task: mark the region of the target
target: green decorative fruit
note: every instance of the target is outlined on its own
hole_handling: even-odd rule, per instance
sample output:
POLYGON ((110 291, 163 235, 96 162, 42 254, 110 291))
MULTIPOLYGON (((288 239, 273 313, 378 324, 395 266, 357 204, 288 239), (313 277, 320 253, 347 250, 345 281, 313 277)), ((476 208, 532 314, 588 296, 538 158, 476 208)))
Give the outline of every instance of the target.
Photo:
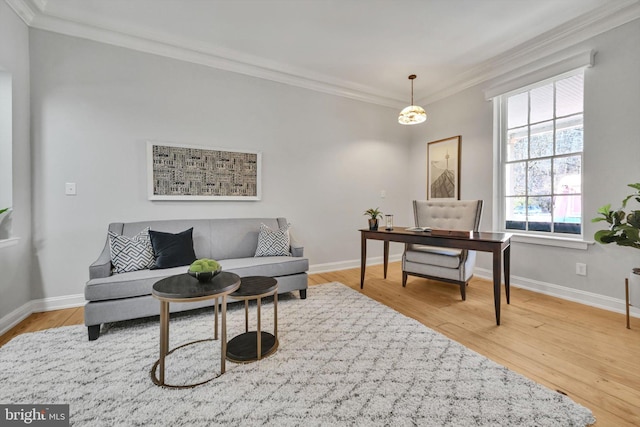
POLYGON ((201 273, 202 272, 214 272, 220 270, 221 266, 216 260, 208 259, 199 259, 194 261, 189 268, 189 271, 201 273))

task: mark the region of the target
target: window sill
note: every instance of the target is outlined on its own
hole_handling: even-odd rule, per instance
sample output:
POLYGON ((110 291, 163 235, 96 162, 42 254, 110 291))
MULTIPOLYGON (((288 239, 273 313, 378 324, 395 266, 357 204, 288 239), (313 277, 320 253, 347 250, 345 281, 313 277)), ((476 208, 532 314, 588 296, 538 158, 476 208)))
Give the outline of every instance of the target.
POLYGON ((18 238, 11 238, 7 239, 1 239, 0 242, 0 249, 6 247, 17 245, 20 239, 18 238))
POLYGON ((558 247, 582 250, 587 250, 589 246, 596 243, 593 241, 587 241, 580 239, 567 238, 555 236, 550 236, 522 234, 513 233, 508 230, 505 231, 513 234, 512 241, 513 242, 558 247))

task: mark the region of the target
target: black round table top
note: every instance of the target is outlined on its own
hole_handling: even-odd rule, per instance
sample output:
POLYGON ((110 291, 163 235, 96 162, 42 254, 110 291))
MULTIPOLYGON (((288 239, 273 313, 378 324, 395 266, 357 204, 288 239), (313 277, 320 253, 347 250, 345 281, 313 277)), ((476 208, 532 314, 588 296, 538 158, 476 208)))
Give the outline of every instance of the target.
POLYGON ((249 276, 245 277, 242 277, 240 287, 229 296, 234 297, 247 297, 264 294, 275 291, 277 288, 277 281, 275 278, 264 276, 249 276))
POLYGON ((158 281, 153 286, 152 295, 160 298, 171 299, 182 299, 199 298, 209 296, 214 297, 237 289, 240 281, 240 277, 233 273, 223 271, 215 276, 208 282, 200 282, 195 278, 186 273, 168 277, 158 281))

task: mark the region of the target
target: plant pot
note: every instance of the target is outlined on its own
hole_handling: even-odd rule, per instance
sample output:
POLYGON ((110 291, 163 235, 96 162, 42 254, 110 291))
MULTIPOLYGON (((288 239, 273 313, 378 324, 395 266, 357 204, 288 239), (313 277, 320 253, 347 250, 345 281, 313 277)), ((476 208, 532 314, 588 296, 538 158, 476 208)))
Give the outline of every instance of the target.
POLYGON ((378 220, 377 218, 375 219, 370 219, 368 220, 369 226, 369 230, 378 230, 378 220))
POLYGON ((636 290, 640 290, 640 268, 633 268, 631 273, 629 275, 629 284, 632 286, 636 286, 636 290))

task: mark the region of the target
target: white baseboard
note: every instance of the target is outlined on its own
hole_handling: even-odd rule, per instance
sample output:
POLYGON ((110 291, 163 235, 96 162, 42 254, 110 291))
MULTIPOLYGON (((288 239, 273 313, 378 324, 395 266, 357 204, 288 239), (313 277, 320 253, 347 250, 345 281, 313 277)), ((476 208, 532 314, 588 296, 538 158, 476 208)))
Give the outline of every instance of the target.
POLYGON ((83 294, 72 295, 34 300, 28 302, 0 319, 0 335, 4 334, 14 327, 33 313, 85 306, 86 301, 83 294))
POLYGON ((5 333, 25 319, 34 312, 33 307, 33 302, 29 300, 29 302, 14 310, 0 319, 0 335, 5 333))
POLYGON ((32 302, 34 306, 33 312, 43 312, 84 306, 86 302, 84 294, 74 294, 76 295, 71 295, 34 300, 32 302))
MULTIPOLYGON (((331 272, 355 268, 359 268, 361 263, 360 259, 329 263, 311 265, 308 272, 310 274, 331 272)), ((366 263, 367 266, 372 265, 378 265, 383 264, 383 256, 367 258, 366 263)), ((389 262, 401 261, 402 256, 401 252, 400 254, 389 254, 389 262)))
MULTIPOLYGON (((517 276, 511 275, 510 283, 512 286, 551 296, 618 313, 626 314, 626 304, 625 300, 567 287, 517 276)), ((493 274, 491 270, 476 267, 474 270, 474 275, 491 281, 493 280, 493 274)), ((630 316, 640 318, 640 309, 635 307, 630 307, 630 316)))
MULTIPOLYGON (((626 309, 624 300, 549 283, 511 275, 511 285, 521 288, 586 305, 624 314, 626 309)), ((65 296, 40 299, 30 301, 0 319, 0 335, 5 333, 25 319, 33 313, 83 306, 86 302, 83 293, 65 296)), ((311 265, 309 269, 309 274, 330 272, 360 267, 360 259, 345 261, 311 265)), ((491 270, 475 267, 474 275, 491 281, 493 276, 491 270)), ((383 256, 367 258, 367 265, 378 265, 383 263, 383 256)), ((640 319, 640 308, 630 307, 630 315, 640 319)), ((401 260, 402 254, 390 254, 388 262, 395 262, 401 260)))

